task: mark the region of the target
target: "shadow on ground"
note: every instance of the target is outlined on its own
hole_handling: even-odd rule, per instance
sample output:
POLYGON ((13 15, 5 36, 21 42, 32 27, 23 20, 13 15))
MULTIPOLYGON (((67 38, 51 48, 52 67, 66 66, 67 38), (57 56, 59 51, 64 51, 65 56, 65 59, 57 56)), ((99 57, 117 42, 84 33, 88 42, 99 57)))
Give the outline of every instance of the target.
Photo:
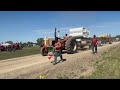
MULTIPOLYGON (((81 48, 77 50, 79 51, 77 52, 82 51, 86 51, 91 49, 87 48, 81 48)), ((63 49, 62 54, 66 54, 67 52, 68 51, 64 50, 63 49)))

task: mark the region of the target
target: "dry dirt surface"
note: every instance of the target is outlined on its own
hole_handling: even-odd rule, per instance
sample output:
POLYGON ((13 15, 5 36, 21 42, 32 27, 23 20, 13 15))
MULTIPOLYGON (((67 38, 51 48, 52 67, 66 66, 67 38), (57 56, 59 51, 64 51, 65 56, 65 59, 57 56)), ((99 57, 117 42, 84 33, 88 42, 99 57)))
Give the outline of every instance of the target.
MULTIPOLYGON (((1 60, 0 63, 0 79, 39 79, 40 75, 44 75, 46 79, 61 79, 63 78, 78 79, 82 76, 88 75, 92 73, 94 70, 94 69, 90 63, 100 58, 103 52, 106 52, 113 47, 118 47, 116 46, 120 45, 120 42, 113 42, 113 44, 108 44, 104 46, 100 47, 98 47, 98 53, 96 54, 92 54, 91 50, 86 49, 82 50, 75 54, 63 54, 63 58, 67 60, 65 62, 61 62, 56 65, 54 65, 50 62, 54 59, 49 60, 46 55, 45 57, 40 55, 41 54, 29 56, 18 58, 11 59, 5 60, 1 60)), ((58 60, 60 59, 58 56, 58 60)))

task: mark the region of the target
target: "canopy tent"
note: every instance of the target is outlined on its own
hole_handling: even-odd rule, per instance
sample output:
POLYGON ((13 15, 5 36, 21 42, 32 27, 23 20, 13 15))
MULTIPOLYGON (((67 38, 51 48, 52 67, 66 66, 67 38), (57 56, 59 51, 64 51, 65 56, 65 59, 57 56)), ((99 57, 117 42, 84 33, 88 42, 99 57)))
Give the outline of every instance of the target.
POLYGON ((4 43, 6 44, 2 44, 0 45, 7 46, 12 45, 8 43, 4 43))

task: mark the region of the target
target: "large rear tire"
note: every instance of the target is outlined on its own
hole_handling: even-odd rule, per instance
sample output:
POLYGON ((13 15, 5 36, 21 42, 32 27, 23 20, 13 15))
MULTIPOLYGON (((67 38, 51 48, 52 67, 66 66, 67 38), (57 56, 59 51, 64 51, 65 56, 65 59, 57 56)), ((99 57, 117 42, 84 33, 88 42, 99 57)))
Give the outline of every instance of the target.
POLYGON ((41 47, 40 52, 42 56, 47 56, 48 54, 48 49, 44 47, 41 47))
POLYGON ((71 37, 71 39, 70 37, 66 43, 66 47, 67 51, 68 54, 72 54, 77 53, 78 48, 78 44, 75 37, 71 37))

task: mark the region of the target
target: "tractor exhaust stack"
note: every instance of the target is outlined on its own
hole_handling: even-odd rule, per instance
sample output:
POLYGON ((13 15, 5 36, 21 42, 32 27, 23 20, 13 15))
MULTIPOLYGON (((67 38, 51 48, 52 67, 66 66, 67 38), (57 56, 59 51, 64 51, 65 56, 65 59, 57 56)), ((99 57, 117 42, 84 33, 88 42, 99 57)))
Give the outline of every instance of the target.
POLYGON ((60 31, 58 31, 58 38, 60 38, 60 31))
POLYGON ((55 30, 54 34, 55 40, 57 39, 56 36, 56 27, 55 30))

